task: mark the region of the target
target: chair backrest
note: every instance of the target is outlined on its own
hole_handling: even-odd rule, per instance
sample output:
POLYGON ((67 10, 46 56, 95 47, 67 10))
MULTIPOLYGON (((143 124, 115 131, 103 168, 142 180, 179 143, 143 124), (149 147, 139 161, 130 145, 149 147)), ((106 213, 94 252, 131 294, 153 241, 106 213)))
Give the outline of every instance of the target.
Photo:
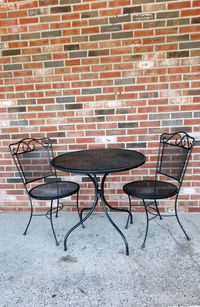
POLYGON ((158 173, 159 174, 167 176, 172 178, 176 180, 180 183, 182 183, 186 170, 191 154, 195 141, 196 140, 185 132, 180 131, 175 133, 163 133, 160 138, 160 143, 158 157, 156 173, 156 178, 158 173))
POLYGON ((24 185, 54 175, 56 175, 55 171, 52 167, 50 162, 53 157, 53 153, 52 144, 50 139, 46 137, 47 138, 25 138, 15 143, 9 145, 10 152, 14 160, 16 166, 24 185))

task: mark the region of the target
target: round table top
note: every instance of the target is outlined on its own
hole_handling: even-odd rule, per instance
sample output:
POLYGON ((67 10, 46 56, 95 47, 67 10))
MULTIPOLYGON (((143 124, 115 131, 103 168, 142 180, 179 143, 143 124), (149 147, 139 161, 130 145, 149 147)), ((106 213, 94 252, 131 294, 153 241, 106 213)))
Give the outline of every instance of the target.
POLYGON ((108 173, 124 171, 139 167, 140 166, 145 163, 146 159, 144 154, 133 150, 119 149, 93 149, 85 150, 70 152, 65 153, 54 158, 51 162, 54 167, 59 170, 74 173, 83 173, 87 174, 108 173))

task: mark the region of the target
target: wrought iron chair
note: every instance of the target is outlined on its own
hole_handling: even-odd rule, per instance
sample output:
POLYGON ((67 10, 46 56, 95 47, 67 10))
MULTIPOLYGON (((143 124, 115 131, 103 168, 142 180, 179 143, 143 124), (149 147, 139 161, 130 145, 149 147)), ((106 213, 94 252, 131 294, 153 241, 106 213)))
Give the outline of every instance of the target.
POLYGON ((77 193, 77 209, 79 214, 78 200, 79 192, 79 184, 72 181, 62 181, 57 178, 56 170, 51 165, 51 160, 54 155, 51 140, 47 137, 43 138, 25 138, 15 143, 8 145, 17 169, 29 198, 31 208, 29 220, 24 233, 26 235, 29 226, 33 215, 45 215, 50 220, 52 229, 56 244, 59 245, 56 236, 52 219, 52 214, 55 213, 57 218, 58 212, 64 207, 59 201, 59 199, 64 198, 77 193), (51 200, 50 209, 44 214, 33 214, 33 204, 32 199, 39 200, 51 200), (53 201, 57 199, 57 206, 53 208, 53 201))
MULTIPOLYGON (((156 171, 154 180, 148 180, 134 181, 126 184, 123 188, 124 192, 129 196, 130 212, 132 206, 131 197, 140 198, 142 202, 141 206, 144 206, 146 214, 146 230, 142 248, 144 248, 147 237, 149 225, 149 221, 158 216, 161 220, 163 216, 176 216, 177 220, 187 239, 190 240, 190 239, 180 222, 177 212, 177 201, 180 190, 195 141, 195 139, 184 132, 178 132, 174 133, 163 133, 160 137, 160 144, 158 154, 156 171), (161 215, 158 206, 157 200, 171 197, 175 195, 175 208, 174 210, 175 214, 165 215, 161 215), (165 178, 173 182, 162 181, 165 178), (150 203, 146 204, 145 200, 150 200, 150 203), (151 218, 149 214, 153 215, 151 218)), ((129 218, 128 216, 127 224, 128 226, 129 218)))

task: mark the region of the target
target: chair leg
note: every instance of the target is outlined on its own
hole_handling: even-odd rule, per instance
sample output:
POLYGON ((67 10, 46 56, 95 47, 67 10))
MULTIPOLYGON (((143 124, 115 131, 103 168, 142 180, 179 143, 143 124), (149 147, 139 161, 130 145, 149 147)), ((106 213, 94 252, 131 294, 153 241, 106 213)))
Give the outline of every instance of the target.
POLYGON ((33 208, 32 201, 29 197, 31 208, 30 217, 28 223, 24 232, 23 235, 26 235, 28 229, 32 219, 33 213, 33 208))
POLYGON ((53 200, 51 200, 50 215, 50 220, 53 233, 56 243, 57 247, 59 244, 57 240, 54 228, 52 218, 53 203, 53 200))
POLYGON ((128 229, 128 224, 130 219, 130 223, 133 224, 133 220, 131 212, 131 208, 132 204, 131 203, 131 199, 130 195, 128 195, 129 201, 129 214, 127 219, 127 223, 126 224, 125 229, 128 229))
POLYGON ((145 199, 142 199, 146 214, 146 226, 145 237, 142 245, 141 248, 145 248, 145 245, 147 237, 149 225, 149 221, 148 212, 147 206, 144 200, 145 199))
POLYGON ((191 239, 187 234, 182 225, 179 219, 177 211, 177 198, 176 196, 175 205, 175 215, 180 226, 186 237, 189 242, 191 239))

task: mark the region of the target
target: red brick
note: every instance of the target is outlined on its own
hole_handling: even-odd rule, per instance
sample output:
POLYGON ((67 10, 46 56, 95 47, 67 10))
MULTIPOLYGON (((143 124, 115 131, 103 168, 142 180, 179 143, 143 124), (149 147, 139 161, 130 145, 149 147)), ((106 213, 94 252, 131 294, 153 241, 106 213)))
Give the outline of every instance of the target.
POLYGON ((77 4, 79 5, 74 5, 73 7, 73 11, 76 11, 89 10, 89 4, 77 4))
POLYGON ((138 31, 140 30, 136 31, 135 32, 135 37, 143 37, 148 36, 146 37, 153 36, 153 34, 154 34, 152 29, 149 30, 144 30, 138 31))
POLYGON ((181 17, 194 16, 199 16, 200 14, 200 8, 198 9, 195 8, 195 9, 182 10, 181 13, 181 17))
POLYGON ((91 9, 94 10, 102 8, 107 8, 107 1, 102 2, 104 1, 101 2, 97 3, 99 2, 95 3, 96 2, 92 3, 91 4, 91 9))
POLYGON ((19 21, 20 24, 27 24, 38 23, 38 17, 32 17, 30 18, 21 18, 19 21))
POLYGON ((82 28, 81 33, 84 34, 95 33, 99 33, 99 27, 89 27, 87 28, 82 28))
POLYGON ((169 10, 173 10, 187 8, 191 7, 191 2, 189 1, 181 1, 183 2, 179 2, 175 3, 177 2, 168 3, 168 8, 169 10))
POLYGON ((190 26, 184 26, 179 28, 179 32, 182 33, 199 32, 200 30, 200 25, 194 25, 190 26))
POLYGON ((115 16, 122 15, 122 11, 121 8, 117 8, 117 9, 101 10, 100 12, 100 16, 115 16))

